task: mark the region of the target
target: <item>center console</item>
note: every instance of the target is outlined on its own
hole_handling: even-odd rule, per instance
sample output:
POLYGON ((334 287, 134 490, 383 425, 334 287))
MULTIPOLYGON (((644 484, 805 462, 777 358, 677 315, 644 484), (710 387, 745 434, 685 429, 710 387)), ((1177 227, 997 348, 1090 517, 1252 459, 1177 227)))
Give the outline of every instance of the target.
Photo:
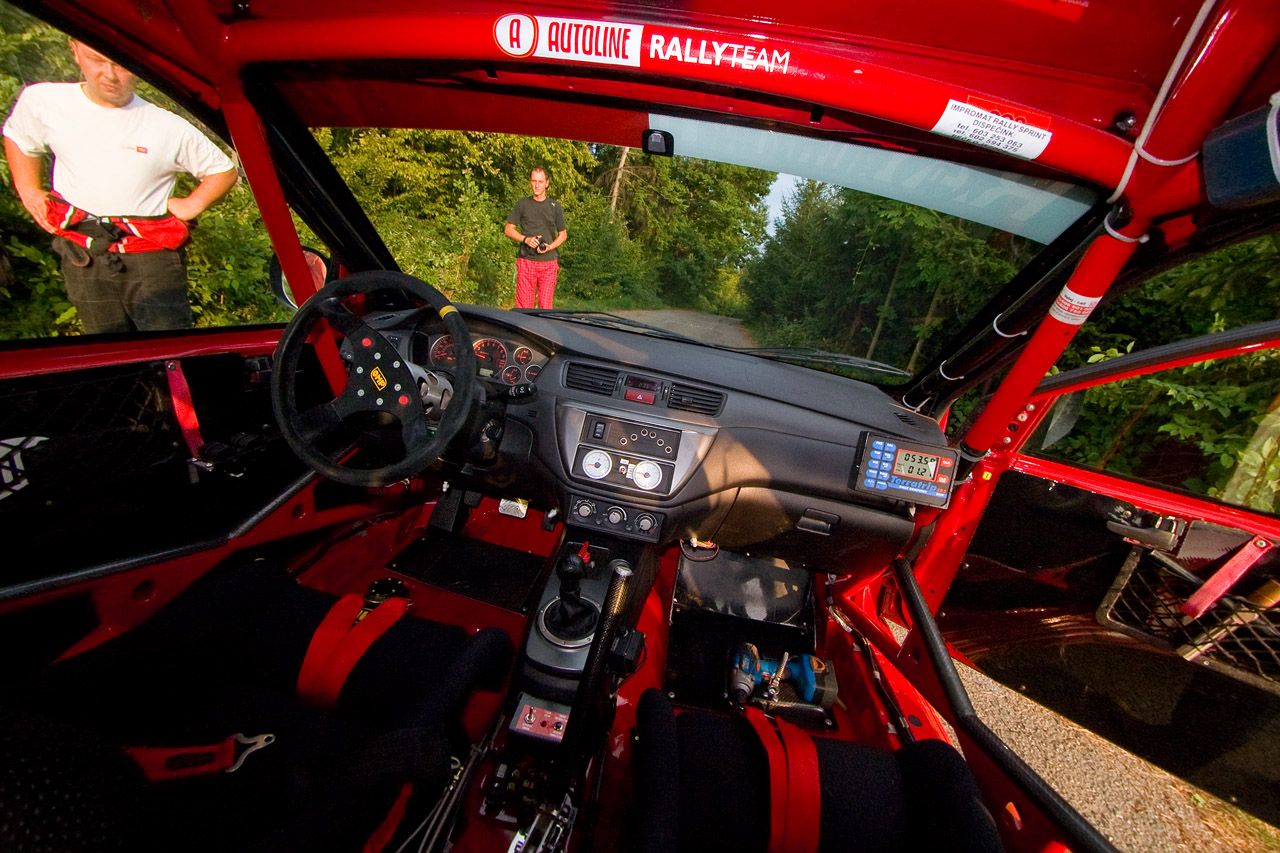
POLYGON ((562 459, 570 477, 581 488, 569 494, 567 523, 613 536, 655 543, 661 539, 665 517, 655 504, 674 493, 688 478, 713 442, 716 429, 648 415, 642 416, 605 408, 586 408, 567 403, 556 409, 562 459))

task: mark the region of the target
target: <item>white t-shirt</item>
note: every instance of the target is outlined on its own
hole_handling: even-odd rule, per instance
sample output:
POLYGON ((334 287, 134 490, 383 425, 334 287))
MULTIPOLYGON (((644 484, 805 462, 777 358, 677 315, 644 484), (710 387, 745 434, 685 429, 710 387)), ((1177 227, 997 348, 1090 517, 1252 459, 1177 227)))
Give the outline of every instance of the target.
POLYGON ((127 105, 117 108, 100 106, 90 101, 79 83, 37 83, 24 88, 3 128, 3 135, 13 141, 24 153, 35 157, 50 151, 54 157, 52 187, 70 203, 96 216, 165 216, 178 172, 187 172, 198 179, 235 168, 230 159, 212 142, 187 121, 136 96, 127 105))

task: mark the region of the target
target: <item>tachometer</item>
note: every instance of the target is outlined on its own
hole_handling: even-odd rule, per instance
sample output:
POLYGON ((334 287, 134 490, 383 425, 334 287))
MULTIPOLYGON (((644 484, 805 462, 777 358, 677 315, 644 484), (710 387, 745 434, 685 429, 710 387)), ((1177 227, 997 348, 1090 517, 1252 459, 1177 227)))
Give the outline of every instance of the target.
POLYGON ((499 375, 502 369, 507 364, 507 351, 505 346, 498 340, 491 338, 483 338, 474 342, 473 349, 477 362, 477 373, 483 378, 492 378, 499 375))
POLYGON ((456 352, 451 335, 442 335, 432 345, 429 352, 430 361, 433 366, 442 367, 453 367, 456 362, 456 352))

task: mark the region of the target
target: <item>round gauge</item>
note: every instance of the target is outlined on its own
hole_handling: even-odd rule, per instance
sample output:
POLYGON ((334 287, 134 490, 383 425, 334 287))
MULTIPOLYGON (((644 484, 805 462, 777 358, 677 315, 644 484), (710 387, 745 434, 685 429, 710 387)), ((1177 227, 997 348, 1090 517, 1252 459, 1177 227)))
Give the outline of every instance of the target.
POLYGON ((498 376, 507 362, 507 351, 505 346, 498 340, 491 338, 483 338, 474 342, 473 349, 477 362, 477 371, 480 376, 487 378, 498 376))
POLYGON ((504 368, 501 372, 501 377, 503 382, 508 385, 515 385, 520 381, 522 374, 522 370, 518 365, 512 364, 504 368))
POLYGON ((527 382, 535 382, 541 371, 541 367, 537 365, 530 365, 524 369, 524 377, 527 382))
POLYGON ((440 367, 453 367, 456 362, 456 354, 454 345, 451 335, 446 334, 438 338, 431 346, 429 356, 431 364, 440 367))
POLYGON ((656 488, 662 480, 662 470, 658 464, 649 460, 644 460, 634 465, 631 472, 631 478, 637 487, 647 491, 656 488))
POLYGON ((609 454, 601 450, 591 450, 582 459, 582 465, 583 473, 591 479, 599 480, 607 476, 612 469, 612 459, 609 454))
POLYGON ((523 346, 516 348, 513 354, 513 360, 518 364, 523 366, 529 364, 533 358, 532 350, 529 347, 523 346))

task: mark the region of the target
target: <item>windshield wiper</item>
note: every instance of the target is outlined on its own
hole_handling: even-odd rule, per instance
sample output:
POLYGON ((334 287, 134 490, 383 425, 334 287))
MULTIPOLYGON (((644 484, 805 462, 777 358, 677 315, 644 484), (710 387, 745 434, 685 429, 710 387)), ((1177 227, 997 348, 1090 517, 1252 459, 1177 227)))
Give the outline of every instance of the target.
POLYGON ((628 331, 640 331, 663 339, 706 346, 705 342, 656 326, 605 312, 593 311, 573 311, 553 309, 533 311, 537 316, 580 323, 605 328, 610 328, 628 331))
POLYGON ((731 351, 775 360, 793 362, 803 364, 848 367, 888 376, 909 377, 911 373, 895 366, 856 356, 803 347, 721 347, 731 351))

